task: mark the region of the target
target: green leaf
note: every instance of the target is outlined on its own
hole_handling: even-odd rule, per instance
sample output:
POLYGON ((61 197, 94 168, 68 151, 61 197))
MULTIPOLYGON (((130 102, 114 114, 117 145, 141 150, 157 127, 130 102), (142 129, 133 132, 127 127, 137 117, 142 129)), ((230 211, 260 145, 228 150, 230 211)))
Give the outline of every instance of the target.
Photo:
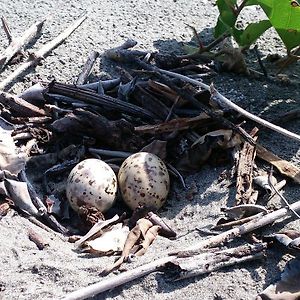
POLYGON ((268 17, 272 25, 278 33, 285 45, 288 50, 290 50, 299 45, 300 45, 300 7, 296 1, 286 0, 256 0, 262 8, 268 17))
POLYGON ((236 0, 217 0, 217 5, 220 13, 217 24, 215 28, 214 35, 216 38, 220 36, 227 31, 234 27, 237 17, 234 12, 233 9, 234 8, 236 4, 236 0))
POLYGON ((249 24, 244 30, 239 30, 235 29, 233 32, 233 36, 240 46, 249 46, 255 42, 264 32, 272 26, 269 20, 261 20, 260 22, 254 23, 249 24))

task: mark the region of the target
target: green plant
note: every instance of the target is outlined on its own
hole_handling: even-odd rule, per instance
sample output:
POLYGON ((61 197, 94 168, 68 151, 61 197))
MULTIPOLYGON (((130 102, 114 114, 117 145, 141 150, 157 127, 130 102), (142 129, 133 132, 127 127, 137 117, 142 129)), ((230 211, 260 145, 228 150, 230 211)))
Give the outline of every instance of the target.
POLYGON ((300 6, 298 2, 294 0, 244 0, 240 3, 236 0, 217 0, 217 5, 220 13, 217 24, 215 28, 215 37, 217 38, 226 32, 233 36, 238 44, 243 47, 248 47, 252 44, 268 29, 273 26, 283 42, 289 54, 292 49, 300 45, 300 6), (236 25, 237 19, 240 13, 242 13, 244 6, 259 5, 264 11, 268 18, 255 23, 250 23, 246 28, 242 29, 237 28, 236 25))

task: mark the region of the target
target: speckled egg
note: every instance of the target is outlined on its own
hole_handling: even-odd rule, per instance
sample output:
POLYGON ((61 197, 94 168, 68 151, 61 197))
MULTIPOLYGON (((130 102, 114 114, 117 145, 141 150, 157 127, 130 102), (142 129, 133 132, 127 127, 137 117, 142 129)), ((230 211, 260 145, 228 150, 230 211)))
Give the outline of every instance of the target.
POLYGON ((160 158, 153 154, 145 152, 139 152, 128 157, 121 166, 118 175, 118 180, 121 193, 124 201, 131 209, 135 209, 140 205, 149 207, 155 209, 161 208, 165 202, 169 191, 170 181, 168 171, 164 163, 160 158))
POLYGON ((79 208, 84 205, 95 207, 102 212, 104 212, 111 208, 115 201, 117 190, 117 179, 115 174, 109 165, 98 159, 86 159, 77 164, 70 173, 67 180, 66 193, 67 198, 72 208, 78 212, 79 208))

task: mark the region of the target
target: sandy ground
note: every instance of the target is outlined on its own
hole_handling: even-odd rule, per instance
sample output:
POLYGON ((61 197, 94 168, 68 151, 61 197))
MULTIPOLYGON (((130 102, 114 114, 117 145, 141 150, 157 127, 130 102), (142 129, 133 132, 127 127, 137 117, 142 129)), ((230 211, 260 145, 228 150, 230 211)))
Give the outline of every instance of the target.
MULTIPOLYGON (((57 1, 36 0, 10 1, 0 0, 0 11, 7 19, 14 33, 20 33, 35 21, 51 16, 43 31, 43 36, 33 45, 34 49, 54 37, 73 20, 86 11, 89 17, 70 38, 48 56, 41 66, 10 87, 11 93, 18 93, 31 85, 31 81, 56 79, 60 81, 72 83, 76 78, 90 50, 103 51, 119 44, 129 37, 137 40, 141 49, 159 49, 165 51, 179 51, 179 42, 192 40, 192 32, 184 25, 188 23, 196 28, 205 42, 212 41, 212 28, 216 21, 217 11, 213 0, 136 1, 130 0, 104 1, 57 1)), ((100 280, 99 273, 105 266, 113 261, 113 257, 96 258, 74 252, 73 245, 65 242, 55 235, 44 231, 17 214, 0 220, 0 299, 58 299, 69 292, 100 280), (30 227, 42 235, 49 241, 50 247, 42 251, 38 251, 35 244, 29 241, 27 232, 30 227)), ((162 300, 175 299, 252 299, 269 284, 279 277, 279 272, 289 257, 279 252, 269 251, 265 261, 245 264, 234 268, 228 268, 210 275, 175 283, 166 281, 161 274, 152 274, 92 299, 158 299, 162 300)), ((195 230, 215 223, 220 215, 220 208, 231 202, 234 196, 234 188, 229 186, 230 182, 220 179, 220 174, 231 166, 216 167, 207 165, 196 174, 185 179, 189 188, 185 191, 176 185, 170 195, 167 207, 160 214, 179 234, 178 240, 172 241, 159 237, 150 250, 143 258, 128 265, 128 269, 160 257, 171 249, 184 248, 205 237, 195 230), (196 191, 191 198, 191 191, 196 191)), ((287 86, 261 81, 256 81, 237 75, 222 74, 213 78, 214 84, 227 96, 249 110, 263 115, 270 120, 279 112, 287 111, 299 106, 299 90, 297 85, 287 86)), ((271 148, 276 153, 300 166, 300 151, 298 143, 266 130, 260 135, 260 141, 271 148)), ((283 48, 274 32, 270 31, 257 43, 264 56, 270 53, 283 53, 283 48)), ((96 67, 93 76, 97 77, 109 74, 114 66, 109 62, 105 61, 96 67)), ((299 187, 289 182, 285 195, 292 201, 300 198, 299 187)), ((285 127, 300 134, 300 121, 294 121, 285 127)), ((0 47, 6 47, 6 40, 2 29, 0 35, 0 47)), ((299 228, 300 222, 293 221, 285 225, 291 228, 299 228)), ((251 17, 258 17, 261 13, 253 8, 251 17)), ((270 232, 280 229, 281 224, 268 229, 270 232)), ((8 68, 1 78, 13 70, 13 66, 8 68)), ((296 64, 289 72, 295 73, 298 66, 296 64)))

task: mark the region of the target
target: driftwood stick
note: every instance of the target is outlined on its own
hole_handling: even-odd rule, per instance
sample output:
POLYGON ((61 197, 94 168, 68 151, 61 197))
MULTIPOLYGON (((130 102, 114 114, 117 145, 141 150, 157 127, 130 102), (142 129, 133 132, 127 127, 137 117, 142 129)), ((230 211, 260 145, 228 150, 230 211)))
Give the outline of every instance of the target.
POLYGON ((30 241, 34 242, 39 250, 43 250, 45 247, 49 246, 49 245, 48 241, 45 240, 43 236, 42 236, 32 229, 29 229, 28 232, 28 236, 30 241))
MULTIPOLYGON (((176 130, 185 130, 193 127, 203 123, 204 125, 207 121, 211 120, 211 117, 207 115, 207 114, 203 112, 198 115, 199 116, 188 118, 179 118, 164 122, 152 125, 143 125, 135 127, 135 131, 139 133, 147 133, 156 134, 168 132, 173 132, 176 130)), ((217 111, 217 112, 220 116, 222 113, 221 111, 217 111)))
MULTIPOLYGON (((240 236, 272 223, 277 220, 289 217, 292 213, 289 208, 283 208, 267 214, 256 218, 251 221, 240 226, 224 232, 220 234, 204 240, 184 250, 175 251, 170 253, 172 255, 177 255, 180 257, 185 257, 201 253, 204 248, 208 248, 216 246, 240 236)), ((291 209, 298 211, 300 210, 300 200, 290 205, 291 209)))
POLYGON ((259 214, 254 215, 240 219, 228 222, 213 226, 211 229, 212 230, 222 230, 234 227, 235 226, 241 225, 259 217, 260 215, 260 217, 264 215, 263 213, 259 213, 259 214))
POLYGON ((61 300, 77 300, 86 299, 92 297, 105 291, 109 290, 126 283, 145 276, 153 272, 160 270, 160 268, 164 267, 166 263, 174 261, 176 257, 165 257, 155 261, 141 266, 129 271, 120 274, 114 277, 105 279, 97 283, 91 285, 79 290, 72 292, 61 300))
POLYGON ((236 111, 251 120, 261 125, 279 133, 297 141, 300 142, 300 136, 281 127, 273 124, 263 119, 248 112, 242 108, 232 102, 227 98, 217 91, 213 86, 209 86, 203 83, 180 74, 172 72, 157 68, 158 71, 169 76, 180 79, 184 81, 201 87, 206 90, 210 91, 214 98, 224 105, 225 105, 236 111))
POLYGON ((88 58, 83 67, 83 69, 81 73, 80 73, 76 82, 76 85, 83 85, 87 80, 93 68, 97 58, 98 58, 99 54, 97 51, 92 51, 88 57, 88 58))
POLYGON ((39 50, 34 52, 29 58, 27 62, 24 63, 12 73, 8 76, 1 82, 0 83, 0 90, 5 88, 8 85, 16 78, 22 74, 29 68, 33 66, 35 66, 47 55, 55 48, 65 40, 73 31, 77 29, 86 18, 86 16, 83 16, 77 20, 72 24, 64 31, 51 41, 46 44, 39 49, 39 50))
MULTIPOLYGON (((26 45, 34 39, 40 32, 42 28, 45 21, 44 19, 43 21, 33 24, 29 29, 24 32, 22 36, 15 38, 11 35, 11 40, 9 45, 0 56, 0 70, 2 70, 6 64, 10 61, 13 56, 18 52, 26 45)), ((10 32, 5 20, 5 19, 2 18, 2 22, 4 26, 7 37, 10 33, 10 32)))
POLYGON ((8 93, 0 91, 0 103, 6 106, 10 107, 12 114, 16 116, 29 117, 37 117, 46 116, 47 114, 44 110, 28 102, 23 99, 8 93))
MULTIPOLYGON (((245 142, 241 151, 240 150, 240 155, 238 164, 237 175, 237 181, 236 186, 237 190, 236 195, 236 205, 245 204, 250 204, 253 200, 251 196, 253 193, 252 181, 253 179, 253 169, 254 161, 256 153, 254 146, 247 142, 245 142)), ((255 127, 250 134, 256 141, 256 138, 254 137, 258 131, 258 128, 255 127)))
POLYGON ((176 281, 201 275, 213 272, 222 268, 239 264, 243 262, 261 258, 263 257, 263 252, 267 247, 267 243, 261 243, 254 245, 244 245, 236 247, 236 248, 205 252, 198 255, 185 258, 178 258, 173 262, 167 263, 166 268, 166 274, 169 279, 173 281, 176 281))
POLYGON ((236 248, 206 253, 193 257, 187 259, 172 257, 171 256, 162 258, 118 275, 104 280, 73 292, 69 294, 61 300, 80 300, 89 298, 114 288, 162 269, 166 269, 167 275, 171 273, 172 280, 179 280, 204 274, 210 273, 215 270, 247 261, 262 258, 262 251, 267 248, 265 243, 252 246, 241 246, 236 248))
MULTIPOLYGON (((218 235, 202 241, 194 246, 187 249, 170 253, 170 255, 141 266, 129 271, 120 274, 112 278, 105 279, 101 281, 67 295, 63 300, 79 300, 89 298, 108 290, 112 289, 123 284, 145 276, 153 272, 157 271, 166 266, 166 264, 175 263, 181 257, 188 257, 201 254, 204 248, 216 246, 224 242, 252 231, 264 226, 284 217, 290 216, 291 212, 288 208, 283 208, 255 219, 245 224, 233 229, 227 231, 218 235)), ((296 211, 300 209, 300 200, 290 206, 296 211)))

